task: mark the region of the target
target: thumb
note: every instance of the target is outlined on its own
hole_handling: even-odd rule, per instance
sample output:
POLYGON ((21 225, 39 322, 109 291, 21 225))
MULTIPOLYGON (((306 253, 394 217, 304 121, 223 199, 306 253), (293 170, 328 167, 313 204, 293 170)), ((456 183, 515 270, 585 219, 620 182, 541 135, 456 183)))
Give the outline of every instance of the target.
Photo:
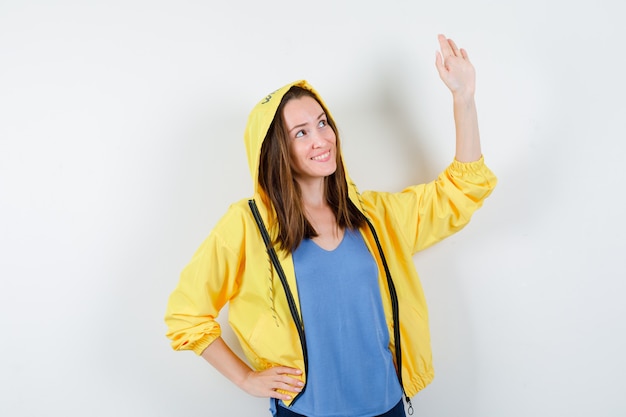
POLYGON ((436 53, 436 57, 435 64, 440 76, 443 77, 443 76, 447 71, 444 64, 442 55, 438 50, 436 53))

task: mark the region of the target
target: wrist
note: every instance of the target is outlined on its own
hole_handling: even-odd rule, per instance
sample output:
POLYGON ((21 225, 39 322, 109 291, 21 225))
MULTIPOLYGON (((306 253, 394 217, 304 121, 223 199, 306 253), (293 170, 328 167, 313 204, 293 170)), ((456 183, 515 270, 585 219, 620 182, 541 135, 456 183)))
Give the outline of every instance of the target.
POLYGON ((246 392, 249 392, 248 388, 248 384, 250 380, 250 377, 255 373, 252 369, 248 369, 244 371, 244 372, 238 379, 233 381, 238 387, 246 392))
POLYGON ((453 100, 454 104, 458 104, 465 105, 474 103, 474 92, 472 91, 457 91, 452 93, 453 97, 453 100))

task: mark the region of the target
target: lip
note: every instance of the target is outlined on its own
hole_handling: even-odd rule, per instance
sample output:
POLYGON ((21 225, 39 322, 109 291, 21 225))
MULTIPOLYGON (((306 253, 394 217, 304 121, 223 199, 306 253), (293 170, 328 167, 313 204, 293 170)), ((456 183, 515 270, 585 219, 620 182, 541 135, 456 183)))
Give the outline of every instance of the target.
POLYGON ((330 150, 318 155, 311 158, 309 158, 313 161, 318 162, 326 162, 330 159, 331 153, 331 151, 330 150))

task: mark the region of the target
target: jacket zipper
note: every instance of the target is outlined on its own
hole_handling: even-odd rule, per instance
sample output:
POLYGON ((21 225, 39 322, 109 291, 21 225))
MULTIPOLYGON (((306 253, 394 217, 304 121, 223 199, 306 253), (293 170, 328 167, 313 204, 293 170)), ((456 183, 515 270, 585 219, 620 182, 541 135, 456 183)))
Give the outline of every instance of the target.
MULTIPOLYGON (((303 354, 304 364, 304 372, 308 377, 308 357, 304 326, 300 316, 292 293, 277 255, 272 245, 270 237, 265 227, 264 223, 256 205, 255 201, 252 199, 248 202, 265 244, 267 252, 278 275, 285 293, 292 318, 296 326, 303 354)), ((297 400, 304 392, 306 388, 306 379, 305 384, 302 389, 293 399, 290 406, 294 404, 297 400)))
POLYGON ((373 235, 382 261, 386 276, 392 305, 392 310, 394 337, 394 344, 398 377, 405 400, 408 406, 408 414, 412 416, 414 412, 410 398, 406 393, 402 378, 402 369, 401 338, 399 320, 399 306, 396 288, 395 288, 387 262, 378 237, 374 227, 368 218, 366 216, 366 221, 373 235))

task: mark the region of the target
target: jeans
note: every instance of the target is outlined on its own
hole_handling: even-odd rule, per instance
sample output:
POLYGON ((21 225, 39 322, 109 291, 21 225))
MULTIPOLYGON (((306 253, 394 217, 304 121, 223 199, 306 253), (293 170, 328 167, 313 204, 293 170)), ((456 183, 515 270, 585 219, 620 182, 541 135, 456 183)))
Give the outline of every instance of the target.
MULTIPOLYGON (((383 414, 375 417, 406 417, 404 409, 404 404, 402 398, 395 407, 383 414)), ((280 406, 276 400, 276 411, 277 409, 276 417, 307 417, 300 414, 296 413, 292 411, 287 408, 280 406)))

